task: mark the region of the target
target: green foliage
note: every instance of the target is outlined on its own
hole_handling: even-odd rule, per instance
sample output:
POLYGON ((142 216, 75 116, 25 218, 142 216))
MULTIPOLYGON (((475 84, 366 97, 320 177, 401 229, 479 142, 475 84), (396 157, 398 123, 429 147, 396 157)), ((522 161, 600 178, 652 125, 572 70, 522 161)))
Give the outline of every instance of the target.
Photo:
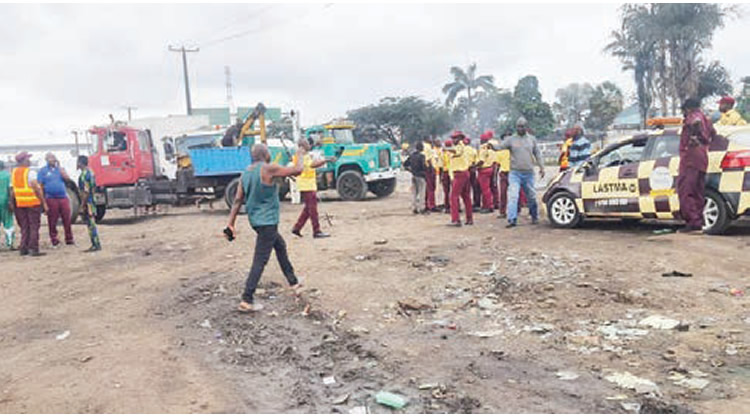
POLYGON ((293 124, 291 118, 288 116, 283 116, 281 119, 270 124, 268 126, 267 136, 273 138, 280 138, 293 139, 293 124))
POLYGON ((553 110, 557 117, 557 123, 562 126, 571 126, 577 122, 582 121, 585 113, 589 110, 589 102, 594 92, 594 88, 588 83, 573 83, 556 91, 557 102, 553 106, 553 110))
POLYGON ((383 140, 398 145, 405 141, 411 143, 421 140, 427 137, 434 137, 448 132, 451 128, 451 115, 449 110, 439 104, 427 101, 415 96, 398 98, 394 97, 382 98, 378 104, 370 105, 349 111, 346 116, 357 125, 356 138, 369 142, 383 140))
POLYGON ((699 80, 697 93, 697 97, 701 99, 712 96, 719 95, 724 95, 731 94, 732 88, 731 78, 728 71, 716 60, 707 66, 701 66, 699 70, 699 80))
POLYGON ((605 81, 594 89, 588 103, 589 113, 585 121, 585 125, 588 130, 603 131, 613 122, 616 117, 623 109, 623 93, 613 82, 605 81))
POLYGON ((507 123, 506 127, 514 127, 518 117, 523 116, 528 122, 528 126, 536 137, 544 137, 553 131, 555 120, 550 105, 542 100, 542 96, 538 86, 538 79, 532 75, 528 75, 519 80, 514 90, 512 102, 513 108, 507 123))

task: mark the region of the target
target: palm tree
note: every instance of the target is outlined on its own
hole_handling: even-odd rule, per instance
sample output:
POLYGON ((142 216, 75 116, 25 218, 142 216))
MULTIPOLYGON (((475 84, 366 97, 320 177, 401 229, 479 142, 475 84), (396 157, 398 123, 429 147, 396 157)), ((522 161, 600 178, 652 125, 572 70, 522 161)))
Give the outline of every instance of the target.
POLYGON ((497 89, 494 85, 494 77, 490 75, 484 75, 476 77, 476 64, 472 63, 465 71, 459 67, 451 67, 450 71, 455 81, 445 84, 442 90, 446 97, 446 105, 451 106, 462 92, 466 91, 466 105, 472 112, 475 108, 475 102, 478 91, 492 92, 497 89))

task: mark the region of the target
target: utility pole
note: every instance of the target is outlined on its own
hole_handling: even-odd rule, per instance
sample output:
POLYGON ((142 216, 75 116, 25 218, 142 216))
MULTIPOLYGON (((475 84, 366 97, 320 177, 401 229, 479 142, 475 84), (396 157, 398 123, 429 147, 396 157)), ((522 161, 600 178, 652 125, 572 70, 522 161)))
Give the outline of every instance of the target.
POLYGON ((133 106, 127 105, 125 106, 123 106, 122 109, 126 109, 128 113, 128 121, 131 121, 132 119, 132 112, 133 110, 137 110, 138 108, 133 106))
POLYGON ((74 135, 75 141, 76 157, 80 156, 78 131, 76 130, 74 130, 70 132, 74 135))
POLYGON ((176 52, 181 52, 183 65, 183 72, 185 88, 186 99, 187 115, 192 115, 192 109, 190 93, 188 74, 186 53, 191 52, 198 52, 199 48, 188 49, 184 45, 178 48, 169 46, 169 51, 176 52))
POLYGON ((233 96, 232 91, 231 71, 229 66, 225 66, 226 91, 226 98, 227 104, 230 110, 230 114, 234 112, 233 96))

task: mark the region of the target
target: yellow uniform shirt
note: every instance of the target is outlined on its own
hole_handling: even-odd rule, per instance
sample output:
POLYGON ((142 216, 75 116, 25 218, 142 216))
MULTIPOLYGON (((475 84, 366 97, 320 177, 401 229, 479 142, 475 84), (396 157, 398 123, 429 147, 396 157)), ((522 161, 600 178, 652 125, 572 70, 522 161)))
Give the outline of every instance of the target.
MULTIPOLYGON (((316 169, 312 168, 313 160, 309 154, 305 154, 303 158, 303 170, 301 174, 296 177, 297 186, 298 190, 302 192, 317 191, 316 173, 316 169)), ((297 165, 297 157, 296 154, 293 158, 293 164, 297 165)))
POLYGON ((434 157, 434 151, 431 144, 424 142, 423 144, 424 148, 423 152, 422 152, 425 158, 425 164, 429 167, 433 167, 434 157))
POLYGON ((443 149, 441 159, 442 157, 443 166, 444 170, 449 172, 449 173, 452 177, 452 172, 450 163, 451 159, 451 154, 448 150, 444 150, 443 149))
POLYGON ((443 159, 443 151, 439 148, 434 148, 433 151, 434 151, 433 156, 433 166, 436 170, 440 170, 444 168, 443 159))
POLYGON ((470 154, 469 148, 466 147, 462 144, 457 144, 453 149, 456 153, 450 154, 450 158, 449 163, 451 172, 451 176, 453 176, 453 172, 458 171, 467 171, 469 168, 469 158, 467 158, 467 154, 470 154))
POLYGON ((489 144, 484 144, 480 146, 478 154, 478 161, 482 162, 481 169, 492 167, 496 160, 495 156, 495 152, 490 148, 489 144))
POLYGON ((469 145, 463 147, 465 147, 465 152, 464 154, 466 158, 466 162, 467 168, 473 166, 477 163, 477 157, 478 155, 476 149, 469 145))
POLYGON ((734 126, 747 125, 747 123, 742 117, 740 113, 736 109, 732 109, 724 113, 722 113, 717 125, 725 125, 734 126))
POLYGON ((500 150, 496 152, 496 161, 500 167, 500 171, 504 172, 508 172, 510 169, 510 150, 500 150))

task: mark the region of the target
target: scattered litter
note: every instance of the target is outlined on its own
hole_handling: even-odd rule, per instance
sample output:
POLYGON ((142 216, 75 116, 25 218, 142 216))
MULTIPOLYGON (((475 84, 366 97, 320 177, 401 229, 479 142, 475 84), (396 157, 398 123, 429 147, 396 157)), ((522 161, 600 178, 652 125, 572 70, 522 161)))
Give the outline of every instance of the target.
POLYGON ((488 338, 500 335, 504 332, 501 330, 491 330, 489 331, 481 331, 469 332, 468 335, 475 336, 481 338, 488 338))
POLYGON ((640 321, 638 325, 642 326, 646 326, 655 329, 662 329, 666 330, 675 328, 681 323, 677 320, 668 318, 658 315, 654 315, 646 318, 640 321))
POLYGON ((538 334, 545 334, 551 331, 555 328, 553 324, 540 323, 542 324, 535 324, 531 326, 528 326, 524 327, 524 331, 533 333, 538 334))
POLYGON ((482 271, 476 272, 480 275, 487 277, 491 277, 496 274, 497 270, 497 265, 493 261, 492 266, 489 270, 485 271, 482 271))
POLYGON ((555 373, 560 380, 569 381, 577 379, 579 376, 576 372, 568 371, 559 371, 555 373))
POLYGON ((620 404, 623 409, 628 412, 635 413, 639 413, 641 408, 641 404, 639 403, 630 403, 622 402, 620 404))
POLYGON ((369 256, 363 255, 358 255, 353 258, 357 261, 364 261, 369 259, 369 256))
POLYGON ((358 407, 353 407, 353 408, 349 410, 349 414, 368 414, 368 411, 366 407, 364 406, 356 406, 358 407))
POLYGON ((740 297, 744 296, 744 291, 739 289, 733 288, 732 287, 729 291, 729 294, 734 297, 740 297))
POLYGON ((324 385, 332 385, 336 383, 334 376, 326 376, 328 377, 324 377, 323 380, 324 385))
POLYGON ((411 310, 418 311, 431 308, 431 306, 425 303, 416 300, 412 298, 408 298, 397 302, 399 306, 402 310, 411 310))
POLYGON ((737 348, 734 345, 730 344, 726 346, 725 352, 726 354, 732 356, 737 354, 738 352, 737 348))
POLYGON ((206 319, 200 323, 200 327, 208 329, 210 329, 212 326, 211 322, 207 319, 206 319))
POLYGON ((681 272, 676 270, 673 270, 673 271, 665 273, 662 274, 662 277, 691 277, 694 276, 690 273, 681 272))
POLYGON ((340 405, 344 404, 349 400, 350 394, 347 393, 333 400, 333 405, 340 405))
POLYGON ((659 388, 655 383, 649 380, 635 376, 628 372, 616 372, 604 378, 606 380, 617 385, 622 388, 633 390, 638 394, 655 393, 659 394, 659 388))
POLYGON ((703 378, 708 377, 708 374, 699 370, 692 370, 688 372, 691 376, 698 378, 703 378))
POLYGON ((496 309, 498 305, 495 303, 490 299, 486 297, 484 297, 478 301, 477 304, 481 309, 490 310, 496 309))
POLYGON ((693 390, 701 390, 705 388, 709 384, 708 380, 700 378, 692 378, 688 379, 686 378, 675 382, 675 385, 681 386, 693 390))
POLYGON ((439 387, 439 384, 437 383, 425 383, 427 384, 422 384, 418 386, 418 389, 421 390, 430 390, 439 387))
POLYGON ((388 243, 388 240, 386 239, 378 239, 380 240, 375 240, 374 243, 376 245, 384 245, 388 243))
POLYGON ((400 395, 384 391, 381 391, 375 396, 377 404, 378 403, 392 408, 399 409, 403 408, 408 402, 407 398, 400 395))
POLYGON ((440 266, 445 266, 451 261, 449 257, 441 256, 437 255, 439 256, 428 256, 424 259, 429 262, 435 265, 440 266))
POLYGON ((71 332, 68 330, 67 330, 62 333, 57 335, 56 338, 58 340, 64 340, 70 336, 71 332))
POLYGON ((607 400, 612 401, 625 400, 629 398, 628 395, 624 394, 618 394, 618 395, 607 397, 604 398, 607 400))
POLYGON ((84 356, 80 358, 79 357, 79 362, 82 363, 86 363, 93 359, 93 356, 89 355, 85 356, 84 356))
POLYGON ((657 229, 659 230, 654 230, 653 229, 652 234, 657 235, 662 235, 675 233, 676 232, 672 229, 657 229))
POLYGON ((614 325, 608 325, 604 326, 601 326, 596 330, 603 335, 605 339, 611 340, 616 339, 621 336, 622 337, 628 337, 633 338, 647 335, 649 332, 648 330, 631 328, 621 328, 614 325))
POLYGON ((367 328, 359 326, 355 326, 350 329, 351 334, 352 333, 357 334, 369 334, 369 330, 367 328))

